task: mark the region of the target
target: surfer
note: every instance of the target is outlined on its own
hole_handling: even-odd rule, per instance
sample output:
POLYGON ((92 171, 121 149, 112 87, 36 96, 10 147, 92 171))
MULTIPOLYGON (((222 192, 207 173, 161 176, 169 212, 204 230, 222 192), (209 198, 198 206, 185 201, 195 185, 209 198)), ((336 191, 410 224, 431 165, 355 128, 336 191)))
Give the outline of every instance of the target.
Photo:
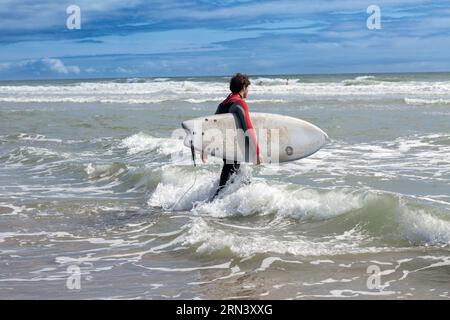
MULTIPOLYGON (((256 164, 258 165, 262 163, 262 157, 260 154, 260 150, 250 117, 248 107, 244 99, 247 97, 250 83, 248 76, 237 72, 230 80, 230 89, 231 93, 228 96, 218 107, 215 114, 234 113, 237 117, 239 121, 241 129, 252 139, 253 144, 256 148, 256 153, 257 157, 256 164)), ((224 159, 224 163, 220 177, 219 185, 217 190, 213 197, 213 200, 225 186, 232 176, 238 173, 240 168, 240 163, 236 161, 228 161, 224 159)))

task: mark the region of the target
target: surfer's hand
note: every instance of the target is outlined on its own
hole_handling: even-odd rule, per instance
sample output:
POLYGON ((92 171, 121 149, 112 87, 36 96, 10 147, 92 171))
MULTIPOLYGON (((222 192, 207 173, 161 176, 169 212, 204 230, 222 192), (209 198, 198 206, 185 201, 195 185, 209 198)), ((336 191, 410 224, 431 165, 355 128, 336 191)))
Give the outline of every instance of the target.
POLYGON ((263 157, 260 155, 258 155, 257 158, 256 165, 261 165, 263 162, 263 157))
POLYGON ((201 155, 201 159, 203 163, 207 163, 207 155, 206 154, 202 152, 201 155))

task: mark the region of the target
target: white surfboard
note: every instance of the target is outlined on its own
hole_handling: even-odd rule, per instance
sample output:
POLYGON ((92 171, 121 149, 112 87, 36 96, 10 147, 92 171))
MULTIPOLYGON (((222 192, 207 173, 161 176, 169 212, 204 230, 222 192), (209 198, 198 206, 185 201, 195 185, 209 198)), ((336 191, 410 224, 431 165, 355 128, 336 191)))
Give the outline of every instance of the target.
MULTIPOLYGON (((283 115, 263 113, 250 113, 251 120, 257 137, 264 163, 274 163, 292 161, 310 156, 324 146, 328 138, 327 134, 315 125, 303 120, 283 115)), ((251 138, 245 139, 244 131, 239 129, 239 121, 235 114, 227 113, 188 120, 183 122, 182 126, 187 133, 184 143, 187 147, 191 147, 191 142, 194 149, 209 155, 233 161, 256 163, 256 151, 251 138)))

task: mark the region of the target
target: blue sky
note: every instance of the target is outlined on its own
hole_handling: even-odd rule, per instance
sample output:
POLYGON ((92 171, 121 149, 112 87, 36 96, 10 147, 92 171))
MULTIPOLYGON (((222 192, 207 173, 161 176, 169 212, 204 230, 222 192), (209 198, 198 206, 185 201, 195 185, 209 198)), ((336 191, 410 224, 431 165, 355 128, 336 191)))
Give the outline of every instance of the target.
POLYGON ((90 78, 111 77, 229 75, 238 71, 253 74, 346 73, 450 71, 450 1, 412 0, 370 0, 337 1, 331 0, 299 1, 281 0, 254 1, 246 0, 185 0, 181 1, 161 0, 70 0, 0 0, 0 79, 90 78), (81 30, 68 30, 66 26, 67 15, 66 8, 73 3, 81 8, 81 30), (377 4, 381 10, 381 30, 369 30, 366 25, 368 5, 377 4))

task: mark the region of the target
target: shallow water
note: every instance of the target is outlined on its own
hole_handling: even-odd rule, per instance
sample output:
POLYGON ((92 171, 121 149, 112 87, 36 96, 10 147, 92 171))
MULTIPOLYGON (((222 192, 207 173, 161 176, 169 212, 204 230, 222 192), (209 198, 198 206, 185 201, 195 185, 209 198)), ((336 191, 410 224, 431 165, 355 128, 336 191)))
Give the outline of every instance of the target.
POLYGON ((297 298, 448 299, 450 288, 450 74, 396 74, 371 76, 357 75, 278 77, 253 77, 248 101, 252 111, 280 113, 311 121, 329 134, 331 142, 310 158, 275 166, 243 166, 242 174, 213 203, 206 202, 217 186, 221 160, 210 158, 208 163, 193 168, 188 149, 170 135, 183 120, 212 113, 227 91, 226 78, 128 79, 87 81, 0 82, 0 298, 127 298, 218 298, 293 299, 297 298), (379 286, 375 289, 369 285, 371 265, 381 271, 379 286), (78 267, 80 271, 80 289, 69 289, 67 281, 78 267))

